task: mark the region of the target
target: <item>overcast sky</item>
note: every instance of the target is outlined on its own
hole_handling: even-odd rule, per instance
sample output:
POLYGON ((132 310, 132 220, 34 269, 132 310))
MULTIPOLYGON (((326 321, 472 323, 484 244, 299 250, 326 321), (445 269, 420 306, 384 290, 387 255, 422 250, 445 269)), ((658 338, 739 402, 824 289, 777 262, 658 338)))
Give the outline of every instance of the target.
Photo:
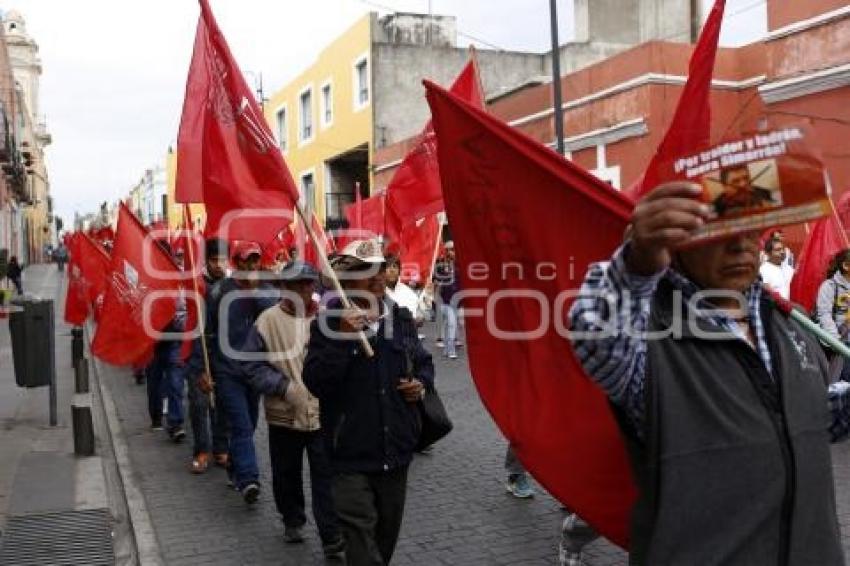
MULTIPOLYGON (((45 115, 54 142, 47 150, 47 163, 57 212, 69 227, 74 211, 93 212, 101 201, 122 198, 148 167, 163 163, 167 146, 175 140, 198 12, 195 0, 14 0, 0 3, 4 11, 15 9, 23 13, 30 35, 39 43, 42 62, 41 113, 45 115)), ((311 63, 320 49, 368 11, 427 11, 428 0, 209 0, 220 25, 250 84, 253 78, 249 72, 262 73, 267 94, 277 89, 311 63)), ((434 13, 455 15, 462 44, 474 38, 500 48, 534 51, 548 50, 548 4, 547 0, 431 0, 434 13)), ((765 0, 728 0, 722 42, 725 46, 749 43, 765 33, 765 0)), ((559 0, 560 32, 562 43, 573 36, 572 0, 559 0)))

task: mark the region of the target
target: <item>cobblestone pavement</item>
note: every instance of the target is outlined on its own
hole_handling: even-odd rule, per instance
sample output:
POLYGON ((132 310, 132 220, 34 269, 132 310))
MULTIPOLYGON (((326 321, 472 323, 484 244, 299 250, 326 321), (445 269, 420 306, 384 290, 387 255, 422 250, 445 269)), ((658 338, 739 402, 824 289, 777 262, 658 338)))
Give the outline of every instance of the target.
MULTIPOLYGON (((560 506, 539 487, 532 500, 518 500, 505 493, 503 465, 505 443, 483 407, 472 384, 465 358, 450 363, 435 355, 440 392, 455 423, 455 431, 435 447, 431 454, 417 457, 412 465, 404 525, 393 564, 514 565, 538 565, 555 564, 562 512, 560 506)), ((227 488, 225 472, 217 468, 198 478, 186 472, 192 444, 173 445, 162 432, 149 432, 144 387, 135 385, 128 371, 108 368, 101 373, 113 395, 130 448, 133 468, 145 498, 165 562, 170 565, 229 564, 307 565, 324 563, 315 528, 309 527, 307 544, 294 546, 283 543, 282 530, 271 496, 266 427, 262 419, 256 436, 264 491, 258 504, 247 508, 237 493, 227 488)), ((850 444, 834 447, 837 496, 846 552, 850 557, 850 444)), ((588 565, 625 564, 626 554, 604 541, 598 541, 587 547, 588 565)))

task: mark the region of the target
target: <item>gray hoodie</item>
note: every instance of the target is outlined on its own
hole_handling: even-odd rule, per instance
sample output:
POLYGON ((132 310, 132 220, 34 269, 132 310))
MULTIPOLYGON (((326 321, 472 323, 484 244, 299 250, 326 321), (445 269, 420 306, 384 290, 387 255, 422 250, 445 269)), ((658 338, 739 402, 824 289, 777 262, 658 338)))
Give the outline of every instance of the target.
POLYGON ((850 311, 850 282, 839 271, 834 276, 824 281, 819 288, 816 303, 816 314, 819 325, 835 337, 847 342, 850 328, 850 320, 848 320, 848 311, 850 311))

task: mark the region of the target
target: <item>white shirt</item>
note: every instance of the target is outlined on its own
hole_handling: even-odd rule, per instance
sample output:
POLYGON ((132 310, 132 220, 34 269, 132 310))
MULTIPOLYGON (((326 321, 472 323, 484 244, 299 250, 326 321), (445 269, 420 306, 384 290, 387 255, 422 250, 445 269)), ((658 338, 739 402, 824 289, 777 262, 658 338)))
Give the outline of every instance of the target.
POLYGON ((408 286, 400 281, 398 281, 394 289, 387 286, 386 289, 386 294, 397 304, 401 307, 407 308, 414 317, 417 318, 419 299, 415 292, 408 286))
POLYGON ((790 299, 790 284, 794 273, 794 269, 785 264, 778 266, 766 260, 760 267, 760 274, 765 285, 771 289, 777 292, 785 299, 790 299))

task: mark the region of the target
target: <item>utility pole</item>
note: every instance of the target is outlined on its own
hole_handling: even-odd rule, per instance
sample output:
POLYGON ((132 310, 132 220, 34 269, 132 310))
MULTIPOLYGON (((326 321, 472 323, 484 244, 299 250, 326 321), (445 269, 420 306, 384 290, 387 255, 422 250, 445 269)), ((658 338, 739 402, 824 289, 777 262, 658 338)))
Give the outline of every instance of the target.
POLYGON ((564 137, 564 129, 563 116, 561 83, 560 60, 560 49, 558 35, 558 25, 556 0, 550 0, 551 39, 552 43, 552 78, 555 132, 557 151, 561 156, 565 156, 564 137))

